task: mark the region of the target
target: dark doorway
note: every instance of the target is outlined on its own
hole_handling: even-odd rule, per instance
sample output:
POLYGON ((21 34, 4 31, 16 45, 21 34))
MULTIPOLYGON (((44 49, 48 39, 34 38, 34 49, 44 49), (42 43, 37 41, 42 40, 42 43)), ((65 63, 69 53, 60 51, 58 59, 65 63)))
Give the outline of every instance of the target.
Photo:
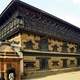
POLYGON ((80 58, 77 58, 77 66, 80 66, 80 58))
POLYGON ((41 38, 40 43, 39 41, 39 46, 40 50, 44 51, 48 51, 48 39, 46 38, 41 38))
POLYGON ((14 66, 13 68, 11 64, 8 64, 7 67, 7 80, 15 80, 16 78, 16 72, 14 66))
POLYGON ((67 59, 62 59, 63 63, 63 68, 67 68, 67 59))
POLYGON ((46 58, 41 58, 40 61, 40 68, 41 70, 48 69, 48 59, 46 58))

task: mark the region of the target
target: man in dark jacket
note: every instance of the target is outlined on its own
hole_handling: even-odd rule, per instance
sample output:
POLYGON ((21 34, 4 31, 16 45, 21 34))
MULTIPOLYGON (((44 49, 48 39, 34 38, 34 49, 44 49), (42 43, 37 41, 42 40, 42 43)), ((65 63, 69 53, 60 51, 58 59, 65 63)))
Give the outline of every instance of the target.
POLYGON ((15 68, 12 67, 8 69, 7 72, 8 75, 7 76, 8 80, 15 80, 16 75, 15 68))
POLYGON ((0 80, 5 80, 4 77, 3 73, 2 75, 1 73, 0 80))

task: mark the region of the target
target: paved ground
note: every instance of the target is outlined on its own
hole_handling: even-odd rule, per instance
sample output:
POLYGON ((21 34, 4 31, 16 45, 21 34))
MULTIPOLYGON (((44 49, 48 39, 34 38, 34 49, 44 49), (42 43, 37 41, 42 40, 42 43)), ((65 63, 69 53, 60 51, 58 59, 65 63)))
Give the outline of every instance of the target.
MULTIPOLYGON (((73 72, 63 73, 55 75, 48 76, 43 78, 35 79, 30 79, 33 80, 80 80, 80 71, 75 71, 77 72, 73 72)), ((29 80, 28 78, 27 80, 29 80)))

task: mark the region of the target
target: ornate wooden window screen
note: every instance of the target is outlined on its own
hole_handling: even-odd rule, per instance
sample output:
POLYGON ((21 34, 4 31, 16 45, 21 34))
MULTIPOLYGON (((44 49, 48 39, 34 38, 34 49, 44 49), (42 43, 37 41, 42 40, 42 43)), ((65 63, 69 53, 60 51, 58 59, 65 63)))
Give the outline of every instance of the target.
POLYGON ((68 49, 67 51, 68 45, 67 47, 67 42, 64 42, 62 46, 62 51, 63 53, 67 53, 68 49))
POLYGON ((52 64, 54 66, 59 66, 59 63, 58 65, 59 61, 53 61, 52 64))
POLYGON ((35 67, 35 62, 24 62, 24 67, 28 68, 32 68, 35 67))
POLYGON ((4 37, 6 34, 18 27, 19 24, 22 24, 22 25, 25 24, 23 23, 23 18, 21 16, 17 16, 15 19, 13 19, 5 24, 5 25, 1 26, 4 27, 3 29, 1 30, 1 34, 0 37, 4 37), (5 26, 5 27, 4 26, 5 26))
POLYGON ((56 45, 53 46, 53 51, 57 52, 58 50, 58 46, 56 45))
POLYGON ((80 53, 80 45, 77 45, 77 53, 80 53))
POLYGON ((33 49, 33 44, 31 40, 27 42, 24 42, 25 48, 32 49, 33 49))
POLYGON ((74 51, 74 47, 72 47, 71 49, 70 47, 70 52, 73 53, 74 51))
POLYGON ((23 17, 21 16, 17 16, 17 20, 18 22, 17 23, 21 24, 19 25, 24 24, 23 19, 23 17))
POLYGON ((70 65, 71 65, 75 64, 74 60, 70 60, 70 65))
POLYGON ((48 51, 48 39, 41 39, 39 43, 39 49, 42 50, 48 51))

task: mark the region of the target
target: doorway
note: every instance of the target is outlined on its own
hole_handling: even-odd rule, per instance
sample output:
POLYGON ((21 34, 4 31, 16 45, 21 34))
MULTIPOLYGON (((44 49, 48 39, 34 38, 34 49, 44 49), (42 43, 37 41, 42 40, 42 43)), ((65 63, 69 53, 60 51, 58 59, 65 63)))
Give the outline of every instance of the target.
POLYGON ((40 61, 40 69, 43 70, 48 69, 48 58, 41 58, 40 61))
POLYGON ((77 58, 77 65, 79 68, 80 64, 80 58, 77 58))
POLYGON ((67 68, 68 67, 67 64, 67 59, 62 59, 63 63, 63 68, 67 68))

